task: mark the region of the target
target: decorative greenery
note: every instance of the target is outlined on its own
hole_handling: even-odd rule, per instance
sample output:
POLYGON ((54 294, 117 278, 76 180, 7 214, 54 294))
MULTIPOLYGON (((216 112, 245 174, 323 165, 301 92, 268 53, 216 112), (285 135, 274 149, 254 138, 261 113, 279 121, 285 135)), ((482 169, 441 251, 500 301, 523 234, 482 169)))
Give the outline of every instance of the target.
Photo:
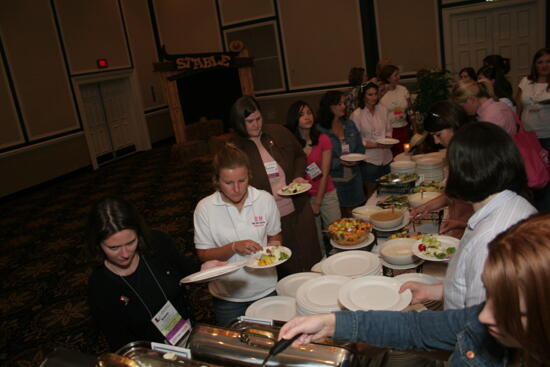
POLYGON ((412 105, 412 109, 423 117, 428 111, 432 104, 438 101, 447 99, 449 96, 452 79, 448 70, 434 70, 422 69, 417 72, 417 84, 418 88, 417 92, 417 96, 412 105))

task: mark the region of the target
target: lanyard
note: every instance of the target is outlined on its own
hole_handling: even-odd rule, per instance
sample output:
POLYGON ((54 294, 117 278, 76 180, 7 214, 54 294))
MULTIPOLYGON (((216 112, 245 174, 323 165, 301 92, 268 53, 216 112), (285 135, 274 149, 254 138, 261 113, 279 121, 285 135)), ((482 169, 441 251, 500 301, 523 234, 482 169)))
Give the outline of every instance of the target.
MULTIPOLYGON (((123 277, 119 275, 119 276, 126 285, 136 294, 138 298, 144 306, 149 314, 152 319, 153 315, 151 311, 143 299, 134 287, 123 277)), ((163 295, 168 303, 168 299, 164 291, 156 277, 152 271, 145 258, 145 256, 141 256, 151 275, 160 289, 163 295)))

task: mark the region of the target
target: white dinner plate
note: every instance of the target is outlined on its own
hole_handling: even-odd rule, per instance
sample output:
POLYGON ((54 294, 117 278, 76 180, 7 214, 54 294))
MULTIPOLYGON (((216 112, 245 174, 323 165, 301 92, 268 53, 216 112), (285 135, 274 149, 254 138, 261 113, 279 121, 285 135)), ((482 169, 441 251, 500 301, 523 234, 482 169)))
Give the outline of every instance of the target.
POLYGON ((319 272, 302 272, 289 275, 277 282, 276 288, 277 294, 280 296, 296 297, 296 293, 299 287, 308 280, 322 276, 319 272))
POLYGON ((362 161, 366 159, 366 155, 364 154, 354 153, 350 153, 348 154, 342 155, 341 154, 340 159, 348 162, 355 162, 362 161))
POLYGON ((296 300, 299 307, 306 310, 306 313, 323 313, 341 310, 341 306, 338 302, 338 296, 340 288, 345 284, 351 280, 349 277, 333 275, 326 275, 320 277, 308 280, 299 287, 296 294, 296 300))
POLYGON ((401 282, 392 278, 380 276, 367 276, 361 278, 355 279, 343 285, 340 289, 338 299, 343 306, 352 311, 365 310, 379 310, 400 311, 407 307, 410 303, 412 298, 412 294, 409 289, 400 294, 399 290, 401 286, 401 282))
POLYGON ((410 221, 410 215, 408 210, 404 210, 403 213, 403 220, 401 224, 390 228, 380 228, 373 224, 373 228, 378 231, 385 232, 395 231, 404 227, 408 225, 410 221))
POLYGON ((342 245, 337 243, 331 239, 330 240, 332 247, 345 250, 351 250, 360 249, 368 246, 375 241, 375 236, 371 233, 369 233, 369 234, 365 240, 358 244, 354 245, 342 245))
POLYGON ((399 139, 389 138, 385 137, 387 138, 381 138, 376 140, 376 144, 377 143, 385 145, 393 145, 399 143, 399 139))
POLYGON ((245 265, 247 268, 260 269, 264 269, 274 267, 279 265, 285 262, 292 256, 292 252, 289 248, 282 246, 270 246, 261 251, 260 251, 252 255, 250 255, 249 259, 245 265), (278 260, 273 263, 269 265, 262 266, 258 265, 258 261, 261 256, 267 254, 267 248, 277 248, 287 254, 288 258, 282 260, 278 260))
POLYGON ((243 260, 233 263, 229 263, 225 265, 219 266, 191 274, 180 280, 180 283, 188 283, 208 281, 213 280, 220 276, 225 275, 240 269, 246 264, 248 260, 243 260))
POLYGON ((297 192, 291 193, 283 193, 285 192, 281 191, 291 185, 289 185, 282 188, 277 191, 277 194, 281 196, 292 196, 301 194, 308 191, 312 188, 312 185, 308 183, 300 183, 300 188, 297 192))
MULTIPOLYGON (((459 240, 455 238, 450 236, 440 235, 432 235, 440 241, 442 249, 446 249, 450 247, 455 247, 455 254, 458 250, 459 244, 459 240)), ((411 248, 414 255, 422 259, 430 261, 439 261, 437 262, 445 261, 449 261, 451 258, 445 258, 441 259, 433 257, 427 255, 423 252, 418 249, 418 247, 422 242, 422 238, 413 244, 411 248)), ((455 255, 453 253, 451 257, 455 255)))
POLYGON ((245 316, 272 320, 287 321, 293 318, 297 315, 296 302, 293 297, 279 296, 270 296, 272 297, 267 297, 254 302, 246 309, 245 316))
POLYGON ((394 279, 396 279, 404 283, 409 281, 413 281, 425 284, 431 285, 440 284, 441 282, 440 280, 433 276, 421 273, 404 273, 406 274, 401 274, 394 277, 394 279))
POLYGON ((392 264, 385 261, 381 258, 381 261, 382 265, 388 268, 395 270, 403 270, 412 269, 417 267, 425 262, 423 259, 419 259, 411 264, 401 265, 392 264))
POLYGON ((354 278, 368 275, 375 272, 380 267, 380 260, 378 256, 370 252, 364 251, 350 250, 352 251, 341 252, 331 256, 324 260, 321 265, 322 272, 327 275, 336 275, 354 278))

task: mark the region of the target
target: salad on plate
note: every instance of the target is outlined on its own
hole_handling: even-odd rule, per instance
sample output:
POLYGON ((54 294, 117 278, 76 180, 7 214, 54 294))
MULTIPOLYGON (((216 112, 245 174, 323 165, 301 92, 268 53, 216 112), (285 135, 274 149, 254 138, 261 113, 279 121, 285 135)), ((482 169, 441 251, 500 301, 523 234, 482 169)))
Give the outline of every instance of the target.
POLYGON ((412 250, 415 255, 421 258, 426 260, 437 261, 445 261, 450 259, 456 251, 457 249, 455 241, 447 241, 437 237, 433 235, 423 235, 420 240, 413 244, 412 250))

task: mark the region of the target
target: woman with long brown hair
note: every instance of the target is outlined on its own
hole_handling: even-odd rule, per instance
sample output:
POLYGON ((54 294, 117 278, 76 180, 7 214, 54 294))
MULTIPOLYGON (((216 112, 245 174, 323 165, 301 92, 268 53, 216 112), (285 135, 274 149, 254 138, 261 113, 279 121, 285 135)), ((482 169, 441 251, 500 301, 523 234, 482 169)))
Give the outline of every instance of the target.
POLYGON ((522 366, 533 367, 550 365, 550 282, 550 214, 539 214, 518 223, 495 238, 489 245, 489 252, 482 277, 488 297, 485 303, 459 310, 411 312, 373 311, 341 312, 296 318, 290 321, 280 330, 279 338, 289 339, 298 333, 302 334, 293 345, 299 345, 331 336, 336 340, 359 341, 375 346, 424 351, 445 350, 452 351, 448 366, 522 366))

